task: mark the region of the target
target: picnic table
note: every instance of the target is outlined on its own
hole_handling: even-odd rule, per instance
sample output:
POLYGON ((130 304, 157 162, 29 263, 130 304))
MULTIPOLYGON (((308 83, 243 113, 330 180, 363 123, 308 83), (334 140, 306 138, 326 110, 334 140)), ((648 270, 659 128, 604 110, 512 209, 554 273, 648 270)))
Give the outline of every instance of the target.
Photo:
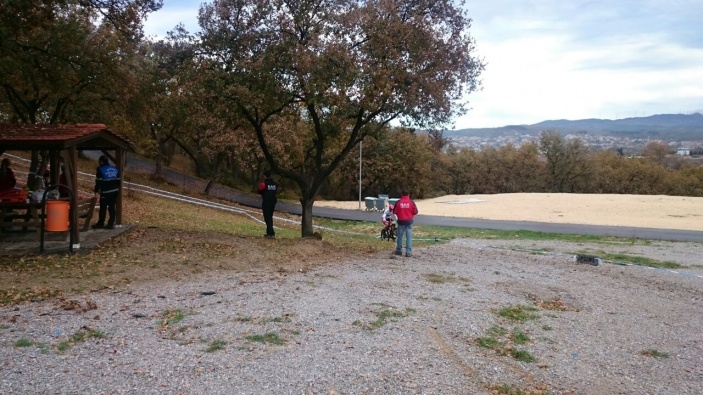
POLYGON ((28 227, 34 227, 39 235, 41 224, 39 213, 42 208, 42 203, 38 202, 33 202, 28 200, 23 202, 0 202, 0 216, 2 220, 0 223, 0 232, 5 232, 13 227, 22 226, 23 230, 27 230, 28 227), (18 222, 19 219, 22 223, 18 222))

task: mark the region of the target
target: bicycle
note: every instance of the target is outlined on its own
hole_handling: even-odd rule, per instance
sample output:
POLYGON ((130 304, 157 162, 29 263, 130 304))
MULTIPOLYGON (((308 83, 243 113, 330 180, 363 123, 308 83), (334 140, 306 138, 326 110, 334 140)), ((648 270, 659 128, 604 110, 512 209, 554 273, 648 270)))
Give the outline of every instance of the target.
POLYGON ((393 223, 390 224, 385 226, 384 227, 381 231, 381 239, 384 240, 389 240, 396 241, 397 227, 394 221, 393 223))

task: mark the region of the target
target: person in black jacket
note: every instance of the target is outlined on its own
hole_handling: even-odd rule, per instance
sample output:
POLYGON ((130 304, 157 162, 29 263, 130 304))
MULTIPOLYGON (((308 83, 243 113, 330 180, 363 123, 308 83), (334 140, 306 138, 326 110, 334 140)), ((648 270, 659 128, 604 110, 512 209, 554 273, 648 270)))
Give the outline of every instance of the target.
POLYGON ((109 164, 107 157, 103 155, 99 159, 99 166, 96 173, 96 179, 94 191, 96 199, 99 197, 99 214, 97 223, 92 226, 93 230, 103 228, 114 229, 115 225, 115 206, 120 185, 120 177, 119 170, 115 167, 109 164), (106 213, 110 215, 106 227, 105 225, 106 213))
POLYGON ((262 198, 262 208, 264 220, 266 224, 266 238, 275 238, 275 232, 273 226, 273 215, 277 201, 276 193, 278 189, 278 185, 271 177, 271 172, 268 170, 263 173, 263 181, 259 184, 258 191, 262 198))

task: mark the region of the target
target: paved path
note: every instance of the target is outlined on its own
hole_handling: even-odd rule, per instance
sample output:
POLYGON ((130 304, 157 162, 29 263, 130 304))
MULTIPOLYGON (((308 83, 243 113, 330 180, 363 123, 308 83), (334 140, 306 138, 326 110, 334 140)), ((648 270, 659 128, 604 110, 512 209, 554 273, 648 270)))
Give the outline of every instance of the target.
MULTIPOLYGON (((564 234, 574 234, 675 241, 703 242, 703 231, 697 231, 629 227, 548 223, 524 221, 489 220, 417 215, 415 223, 419 225, 436 225, 495 230, 525 230, 538 232, 564 234)), ((344 220, 355 220, 375 222, 379 220, 379 213, 360 210, 349 210, 321 207, 314 207, 313 216, 344 220)), ((260 207, 260 198, 257 194, 244 192, 221 185, 215 183, 210 190, 210 196, 252 207, 260 207)), ((163 176, 172 182, 191 190, 204 191, 208 181, 178 173, 172 169, 164 168, 163 176)), ((127 161, 127 170, 134 169, 153 172, 153 164, 130 155, 127 161)), ((303 212, 300 204, 278 201, 277 210, 299 215, 303 212)), ((94 153, 88 155, 92 157, 94 153)))

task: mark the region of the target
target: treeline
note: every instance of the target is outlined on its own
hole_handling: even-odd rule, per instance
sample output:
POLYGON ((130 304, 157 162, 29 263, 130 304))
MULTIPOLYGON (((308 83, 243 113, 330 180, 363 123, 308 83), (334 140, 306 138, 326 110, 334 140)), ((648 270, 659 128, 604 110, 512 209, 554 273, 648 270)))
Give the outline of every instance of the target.
MULTIPOLYGON (((398 196, 401 189, 408 188, 416 198, 427 198, 450 194, 485 194, 531 192, 550 192, 573 193, 703 196, 703 161, 669 154, 670 148, 666 143, 650 142, 639 157, 626 157, 616 150, 591 150, 581 139, 568 139, 554 131, 543 131, 537 141, 519 146, 507 145, 497 148, 486 146, 478 150, 454 147, 439 134, 414 134, 395 129, 380 139, 365 139, 362 152, 362 195, 371 196, 381 193, 398 196)), ((358 155, 347 159, 338 175, 331 179, 325 197, 335 199, 358 199, 359 173, 359 160, 358 155)))

